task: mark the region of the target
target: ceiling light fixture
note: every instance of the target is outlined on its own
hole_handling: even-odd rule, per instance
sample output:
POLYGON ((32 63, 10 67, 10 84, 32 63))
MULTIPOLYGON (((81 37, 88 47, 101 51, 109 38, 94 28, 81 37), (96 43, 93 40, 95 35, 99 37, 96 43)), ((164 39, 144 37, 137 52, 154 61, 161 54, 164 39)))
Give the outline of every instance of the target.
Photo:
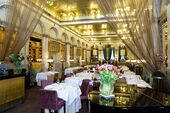
POLYGON ((47 4, 50 6, 54 5, 54 2, 52 1, 47 1, 47 4))

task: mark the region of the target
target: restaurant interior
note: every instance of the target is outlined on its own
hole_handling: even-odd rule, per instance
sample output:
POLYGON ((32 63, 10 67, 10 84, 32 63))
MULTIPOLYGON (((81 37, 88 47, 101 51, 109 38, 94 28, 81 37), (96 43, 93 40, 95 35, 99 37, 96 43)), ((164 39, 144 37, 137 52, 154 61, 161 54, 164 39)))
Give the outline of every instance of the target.
POLYGON ((113 113, 170 113, 170 38, 170 0, 0 0, 0 113, 113 113))

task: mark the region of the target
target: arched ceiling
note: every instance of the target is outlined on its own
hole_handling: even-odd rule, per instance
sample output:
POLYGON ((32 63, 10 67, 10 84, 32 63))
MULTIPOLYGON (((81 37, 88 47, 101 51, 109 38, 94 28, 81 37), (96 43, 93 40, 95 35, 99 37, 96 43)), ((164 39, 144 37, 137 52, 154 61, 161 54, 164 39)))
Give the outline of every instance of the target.
MULTIPOLYGON (((119 39, 118 38, 115 32, 114 33, 112 29, 110 26, 100 10, 96 2, 96 0, 47 0, 47 4, 48 4, 45 9, 46 13, 47 13, 57 19, 60 23, 62 25, 67 27, 78 34, 85 38, 89 41, 96 42, 111 41, 117 39, 119 39)), ((130 6, 130 2, 127 2, 127 7, 133 14, 135 10, 135 9, 131 7, 130 6)), ((121 31, 125 30, 124 27, 126 25, 121 25, 121 21, 118 22, 118 28, 119 26, 121 31)), ((116 14, 116 10, 115 8, 115 12, 116 14)), ((132 14, 131 18, 133 16, 132 14)), ((126 0, 129 1, 131 0, 126 0)))

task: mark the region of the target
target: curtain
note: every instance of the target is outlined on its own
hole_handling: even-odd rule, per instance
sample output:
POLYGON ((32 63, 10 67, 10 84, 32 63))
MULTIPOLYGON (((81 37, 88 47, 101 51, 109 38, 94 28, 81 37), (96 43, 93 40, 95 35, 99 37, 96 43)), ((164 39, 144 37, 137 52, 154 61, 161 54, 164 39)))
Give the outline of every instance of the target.
POLYGON ((46 4, 46 0, 8 0, 9 7, 7 8, 6 12, 5 29, 5 34, 3 38, 1 47, 0 48, 0 60, 4 60, 5 57, 8 56, 13 53, 19 53, 19 52, 25 44, 31 35, 35 28, 43 12, 43 9, 46 4))
POLYGON ((161 44, 159 28, 158 22, 159 10, 155 1, 156 0, 150 1, 152 0, 96 0, 102 13, 103 13, 109 24, 112 28, 112 30, 116 32, 117 35, 122 41, 125 45, 141 63, 148 72, 152 73, 157 70, 164 70, 164 61, 162 49, 161 44))
POLYGON ((114 54, 114 48, 111 48, 111 56, 110 60, 113 60, 114 62, 114 57, 115 59, 114 54))
POLYGON ((112 48, 109 48, 109 55, 108 60, 111 60, 112 52, 112 48))
POLYGON ((102 52, 103 56, 102 54, 103 58, 102 56, 103 60, 106 60, 106 49, 104 48, 103 47, 102 52))

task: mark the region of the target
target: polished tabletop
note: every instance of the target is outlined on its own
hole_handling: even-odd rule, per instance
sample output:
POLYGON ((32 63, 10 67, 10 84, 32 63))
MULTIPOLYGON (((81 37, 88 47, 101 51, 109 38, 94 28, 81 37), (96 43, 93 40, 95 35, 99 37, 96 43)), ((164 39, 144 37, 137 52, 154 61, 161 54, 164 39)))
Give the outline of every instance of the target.
POLYGON ((103 97, 100 93, 99 91, 91 91, 88 95, 89 102, 98 105, 108 107, 170 107, 170 95, 160 92, 154 91, 153 89, 145 88, 146 89, 138 88, 137 87, 132 85, 133 86, 125 85, 117 85, 119 86, 115 86, 114 97, 113 95, 109 97, 103 97))

